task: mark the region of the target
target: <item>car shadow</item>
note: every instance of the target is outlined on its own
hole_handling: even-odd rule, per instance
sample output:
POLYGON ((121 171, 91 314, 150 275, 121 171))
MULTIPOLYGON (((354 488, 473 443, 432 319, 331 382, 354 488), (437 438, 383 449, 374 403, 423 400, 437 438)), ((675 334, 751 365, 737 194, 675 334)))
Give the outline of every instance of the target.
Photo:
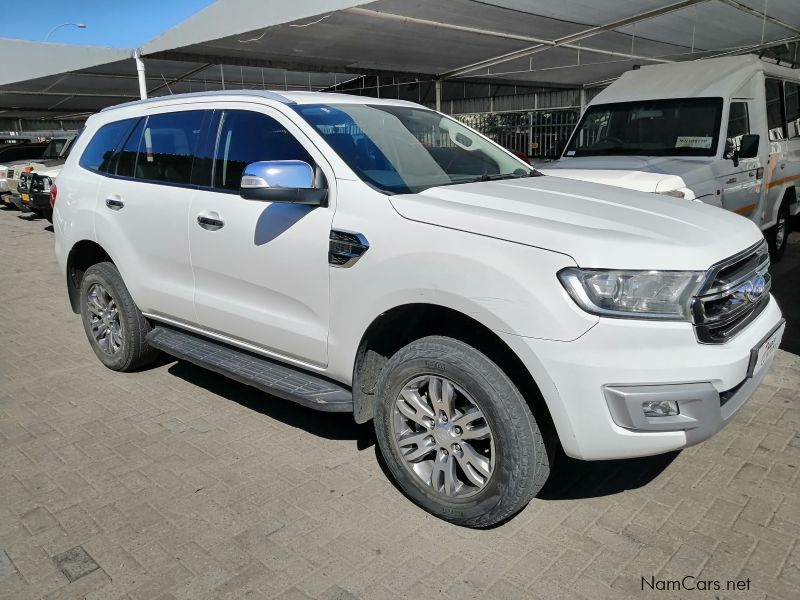
POLYGON ((628 490, 641 488, 648 484, 661 474, 675 459, 681 453, 677 451, 649 457, 613 460, 585 461, 568 457, 560 447, 556 454, 550 478, 537 496, 541 500, 572 500, 608 496, 628 490))
MULTIPOLYGON (((168 368, 169 373, 187 382, 205 389, 214 394, 232 401, 248 409, 270 417, 293 427, 307 431, 313 435, 332 440, 354 440, 359 450, 367 449, 375 444, 374 430, 371 423, 360 425, 355 423, 351 413, 333 413, 317 411, 266 393, 190 363, 182 361, 177 361, 168 368)), ((170 361, 168 357, 162 360, 170 361)))
POLYGON ((780 348, 796 355, 800 355, 800 221, 796 220, 794 226, 795 232, 790 236, 784 256, 780 262, 771 266, 772 282, 771 292, 776 299, 786 321, 786 326, 780 348))
POLYGON ((48 232, 53 233, 54 232, 54 228, 52 224, 49 225, 43 228, 43 230, 48 232))

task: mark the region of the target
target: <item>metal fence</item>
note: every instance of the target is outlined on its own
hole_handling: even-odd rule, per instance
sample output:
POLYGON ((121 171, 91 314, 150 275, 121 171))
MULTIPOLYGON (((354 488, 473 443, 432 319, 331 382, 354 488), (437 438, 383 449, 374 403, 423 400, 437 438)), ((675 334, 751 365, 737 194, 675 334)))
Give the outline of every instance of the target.
POLYGON ((519 152, 535 159, 551 159, 558 158, 563 150, 578 120, 579 112, 578 108, 567 108, 497 113, 479 113, 452 115, 456 118, 485 135, 505 148, 519 152))

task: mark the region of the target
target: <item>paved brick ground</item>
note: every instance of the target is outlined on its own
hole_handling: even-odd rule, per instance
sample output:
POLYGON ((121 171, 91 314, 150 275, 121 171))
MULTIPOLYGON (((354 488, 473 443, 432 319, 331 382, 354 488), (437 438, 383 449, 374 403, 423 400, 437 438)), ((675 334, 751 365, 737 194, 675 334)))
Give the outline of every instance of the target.
MULTIPOLYGON (((750 581, 749 592, 645 592, 650 597, 716 598, 796 598, 800 582, 800 499, 798 494, 800 458, 800 356, 781 351, 765 386, 728 428, 708 442, 679 454, 643 460, 589 463, 561 459, 560 473, 540 497, 511 522, 490 531, 469 531, 435 520, 408 502, 389 481, 378 463, 370 427, 356 427, 348 417, 320 414, 292 406, 184 364, 168 361, 138 374, 116 374, 104 369, 91 353, 77 317, 71 314, 52 253, 52 234, 41 220, 28 221, 15 212, 0 210, 0 307, 0 597, 4 599, 219 599, 484 598, 611 598, 642 595, 642 576, 663 580, 692 575, 707 579, 750 581)), ((792 261, 800 256, 795 238, 792 261)))

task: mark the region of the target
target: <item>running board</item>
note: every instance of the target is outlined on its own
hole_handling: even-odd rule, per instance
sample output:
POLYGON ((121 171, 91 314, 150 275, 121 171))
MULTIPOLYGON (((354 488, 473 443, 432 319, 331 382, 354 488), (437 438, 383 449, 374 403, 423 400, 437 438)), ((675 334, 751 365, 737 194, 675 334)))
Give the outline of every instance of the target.
POLYGON ((353 412, 352 392, 347 388, 324 378, 247 351, 185 331, 158 325, 145 337, 149 345, 175 357, 192 363, 268 393, 320 411, 333 412, 353 412))

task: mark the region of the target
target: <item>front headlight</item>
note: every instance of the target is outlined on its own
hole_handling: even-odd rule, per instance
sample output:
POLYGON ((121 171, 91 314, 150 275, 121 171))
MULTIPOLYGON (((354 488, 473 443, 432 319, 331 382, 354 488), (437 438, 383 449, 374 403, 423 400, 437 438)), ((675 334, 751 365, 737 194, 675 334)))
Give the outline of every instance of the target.
POLYGON ((558 273, 559 279, 571 297, 583 310, 596 315, 613 317, 691 321, 690 301, 702 284, 705 273, 697 271, 631 271, 567 268, 558 273))

